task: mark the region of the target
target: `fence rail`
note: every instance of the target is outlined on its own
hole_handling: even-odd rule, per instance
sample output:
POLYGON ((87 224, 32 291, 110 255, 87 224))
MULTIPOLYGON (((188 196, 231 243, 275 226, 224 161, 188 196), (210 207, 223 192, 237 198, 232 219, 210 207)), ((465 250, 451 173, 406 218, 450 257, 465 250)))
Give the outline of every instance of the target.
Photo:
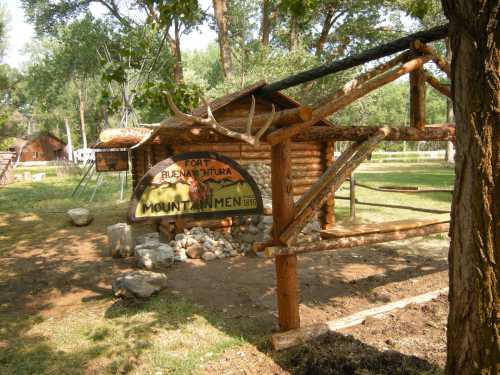
MULTIPOLYGON (((445 161, 446 157, 446 150, 436 150, 434 151, 381 151, 373 152, 370 161, 373 162, 402 161, 400 162, 409 161, 418 161, 416 162, 433 161, 435 162, 440 161, 445 161)), ((341 152, 336 151, 334 154, 336 158, 341 155, 341 152)), ((454 156, 454 150, 450 159, 453 160, 454 156)))
POLYGON ((335 196, 336 199, 345 200, 350 200, 350 217, 354 220, 356 213, 356 204, 370 206, 392 208, 439 214, 448 213, 451 211, 437 209, 416 207, 412 206, 369 202, 365 202, 361 201, 356 198, 356 187, 359 186, 359 187, 374 191, 392 193, 416 194, 423 193, 453 193, 453 189, 421 189, 418 187, 401 187, 399 186, 394 188, 388 187, 376 187, 365 184, 362 184, 356 181, 355 175, 351 175, 349 182, 349 190, 350 192, 349 197, 343 196, 335 196))

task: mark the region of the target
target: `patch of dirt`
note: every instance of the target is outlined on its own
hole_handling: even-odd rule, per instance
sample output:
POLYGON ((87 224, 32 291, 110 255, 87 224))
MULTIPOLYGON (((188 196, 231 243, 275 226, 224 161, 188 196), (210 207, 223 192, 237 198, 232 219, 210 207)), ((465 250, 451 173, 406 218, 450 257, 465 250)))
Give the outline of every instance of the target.
POLYGON ((426 304, 409 306, 404 309, 396 310, 380 319, 368 319, 360 325, 329 334, 308 344, 277 353, 257 351, 255 347, 247 345, 240 348, 228 350, 217 360, 210 363, 203 367, 201 374, 247 374, 342 375, 425 375, 442 374, 446 356, 446 322, 448 310, 447 297, 442 296, 426 304))
MULTIPOLYGON (((106 245, 106 226, 124 221, 124 213, 108 214, 102 213, 87 227, 72 227, 66 220, 65 215, 2 217, 5 241, 0 247, 3 252, 0 261, 0 312, 13 315, 55 317, 64 316, 69 310, 86 308, 87 301, 101 301, 106 305, 111 305, 111 281, 120 274, 135 268, 134 259, 114 259, 102 256, 106 245)), ((348 250, 307 254, 299 257, 300 303, 302 325, 329 320, 406 297, 413 296, 447 286, 447 240, 434 240, 431 252, 425 238, 348 250)), ((246 369, 246 374, 283 374, 289 366, 294 369, 309 368, 316 360, 312 357, 311 362, 296 362, 291 365, 280 357, 270 358, 262 347, 264 338, 276 329, 277 317, 274 260, 248 256, 231 258, 209 262, 194 260, 163 269, 169 279, 169 289, 161 293, 166 299, 172 294, 181 295, 206 309, 223 315, 228 326, 218 328, 254 344, 239 350, 244 356, 232 351, 207 367, 208 373, 230 373, 228 369, 246 369), (258 365, 247 368, 248 357, 258 365)), ((398 322, 397 313, 386 326, 377 321, 346 332, 359 337, 357 344, 351 343, 352 348, 360 353, 371 348, 375 351, 365 367, 371 372, 379 362, 392 361, 393 355, 381 354, 378 348, 387 347, 405 356, 416 355, 423 361, 442 366, 444 345, 442 327, 436 328, 426 325, 414 327, 415 315, 426 312, 409 310, 398 322), (435 357, 431 353, 439 330, 440 348, 435 357), (394 342, 393 347, 383 343, 389 338, 394 342), (404 341, 413 336, 413 341, 404 341)), ((347 352, 338 352, 330 364, 333 366, 344 357, 349 357, 347 352)), ((327 347, 343 337, 338 335, 327 338, 327 347)), ((318 354, 336 353, 338 348, 329 352, 317 346, 318 354)), ((437 320, 425 319, 433 324, 441 324, 441 314, 437 320)), ((151 231, 147 226, 136 229, 140 232, 151 231)), ((301 356, 311 356, 313 352, 302 352, 301 356)), ((101 308, 93 302, 92 308, 101 308)))
POLYGON ((426 304, 412 304, 401 310, 396 310, 382 319, 368 319, 361 325, 342 330, 342 333, 351 335, 356 339, 381 351, 395 351, 410 356, 415 356, 438 367, 444 367, 446 359, 446 329, 448 313, 448 295, 443 295, 426 304))

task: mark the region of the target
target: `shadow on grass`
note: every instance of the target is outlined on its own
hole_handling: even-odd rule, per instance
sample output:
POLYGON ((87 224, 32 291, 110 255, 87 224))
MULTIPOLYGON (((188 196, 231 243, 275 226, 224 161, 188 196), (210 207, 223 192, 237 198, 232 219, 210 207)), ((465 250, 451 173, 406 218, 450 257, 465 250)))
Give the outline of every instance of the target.
MULTIPOLYGON (((275 273, 273 260, 248 257, 238 257, 206 263, 195 261, 160 270, 168 274, 170 288, 148 301, 112 301, 110 285, 116 276, 134 267, 132 259, 118 260, 101 256, 106 245, 104 233, 107 225, 117 221, 117 215, 107 215, 103 212, 90 227, 76 228, 50 220, 44 224, 49 229, 43 236, 17 242, 0 260, 2 271, 0 275, 0 315, 2 322, 0 333, 0 374, 41 374, 126 373, 149 366, 177 373, 192 373, 199 363, 209 360, 205 357, 207 352, 218 354, 228 347, 246 342, 252 343, 282 366, 293 373, 308 374, 309 364, 303 366, 293 362, 294 352, 271 355, 267 342, 268 334, 276 329, 275 273), (89 314, 83 323, 74 322, 79 314, 89 314), (56 319, 45 316, 46 311, 55 311, 56 319), (78 331, 65 337, 66 330, 78 331)), ((300 256, 301 304, 313 310, 329 306, 338 298, 356 295, 374 304, 387 302, 387 296, 377 294, 374 290, 381 286, 443 271, 447 268, 445 260, 420 255, 406 255, 402 266, 401 255, 383 246, 378 247, 300 256), (352 266, 372 267, 378 275, 361 275, 353 282, 346 279, 343 271, 352 266)), ((20 224, 28 234, 34 223, 28 220, 20 224)), ((359 345, 360 355, 371 347, 359 345)))

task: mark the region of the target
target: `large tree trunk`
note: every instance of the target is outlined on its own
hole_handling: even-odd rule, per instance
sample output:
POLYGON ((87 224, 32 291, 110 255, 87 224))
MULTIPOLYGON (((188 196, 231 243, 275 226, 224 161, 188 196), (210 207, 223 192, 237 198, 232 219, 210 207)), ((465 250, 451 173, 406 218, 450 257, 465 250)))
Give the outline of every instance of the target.
MULTIPOLYGON (((453 111, 453 104, 451 99, 447 98, 446 103, 446 123, 455 122, 453 111)), ((448 141, 445 156, 445 161, 451 164, 454 160, 453 149, 453 143, 450 141, 448 141)), ((450 63, 452 56, 450 42, 448 37, 446 40, 446 59, 448 63, 450 63)))
POLYGON ((170 50, 174 59, 173 73, 174 77, 174 81, 178 84, 183 83, 183 78, 182 57, 180 45, 180 28, 178 20, 174 20, 174 37, 168 34, 167 39, 169 44, 170 50))
POLYGON ((500 25, 500 1, 442 0, 446 15, 450 20, 450 31, 452 54, 452 88, 456 121, 456 181, 452 208, 451 243, 449 255, 450 273, 450 310, 448 324, 448 355, 446 373, 455 375, 470 374, 493 375, 500 373, 500 221, 500 25))
POLYGON ((83 84, 80 84, 78 88, 79 106, 80 123, 83 147, 85 150, 87 147, 86 127, 85 124, 85 100, 83 90, 82 88, 83 84))
POLYGON ((262 46, 267 47, 269 44, 272 26, 272 0, 263 0, 262 5, 262 14, 260 32, 260 39, 262 46))
POLYGON ((326 14, 325 17, 320 35, 318 38, 316 45, 316 49, 315 54, 318 58, 319 57, 321 56, 324 48, 324 45, 330 32, 331 28, 333 24, 332 20, 333 20, 334 13, 333 9, 329 9, 326 14))
POLYGON ((226 0, 213 0, 214 12, 215 17, 218 29, 218 40, 220 52, 220 58, 221 64, 223 71, 224 78, 230 78, 233 72, 232 67, 231 49, 229 41, 227 19, 226 15, 227 13, 226 0))
POLYGON ((290 17, 289 34, 290 39, 290 43, 289 47, 290 51, 294 51, 298 49, 299 43, 299 32, 298 17, 295 15, 291 15, 290 17))

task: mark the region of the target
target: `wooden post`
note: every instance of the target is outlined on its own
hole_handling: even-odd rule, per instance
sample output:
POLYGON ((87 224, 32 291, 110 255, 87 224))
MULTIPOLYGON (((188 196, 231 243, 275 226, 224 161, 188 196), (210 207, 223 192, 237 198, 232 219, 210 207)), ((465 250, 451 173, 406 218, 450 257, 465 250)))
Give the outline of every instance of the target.
MULTIPOLYGON (((293 189, 291 173, 292 166, 291 159, 291 142, 289 140, 272 146, 271 151, 271 167, 272 175, 271 179, 272 187, 273 221, 273 237, 276 243, 283 244, 279 239, 282 232, 294 218, 294 212, 293 189)), ((276 267, 277 291, 277 299, 279 322, 280 330, 285 331, 301 327, 300 326, 297 267, 297 258, 295 254, 276 257, 275 261, 276 267)))
MULTIPOLYGON (((327 229, 331 227, 335 224, 335 202, 334 191, 328 197, 325 204, 323 208, 323 219, 322 228, 327 229)), ((335 146, 335 141, 330 141, 325 143, 324 150, 324 167, 323 172, 327 170, 333 163, 335 146)))
POLYGON ((350 178, 350 216, 351 220, 354 220, 356 215, 356 207, 355 209, 356 201, 356 195, 355 191, 356 187, 355 177, 354 173, 353 173, 350 178))
POLYGON ((410 72, 410 126, 419 130, 423 130, 425 126, 425 106, 426 94, 425 75, 424 71, 421 66, 420 68, 410 72))

